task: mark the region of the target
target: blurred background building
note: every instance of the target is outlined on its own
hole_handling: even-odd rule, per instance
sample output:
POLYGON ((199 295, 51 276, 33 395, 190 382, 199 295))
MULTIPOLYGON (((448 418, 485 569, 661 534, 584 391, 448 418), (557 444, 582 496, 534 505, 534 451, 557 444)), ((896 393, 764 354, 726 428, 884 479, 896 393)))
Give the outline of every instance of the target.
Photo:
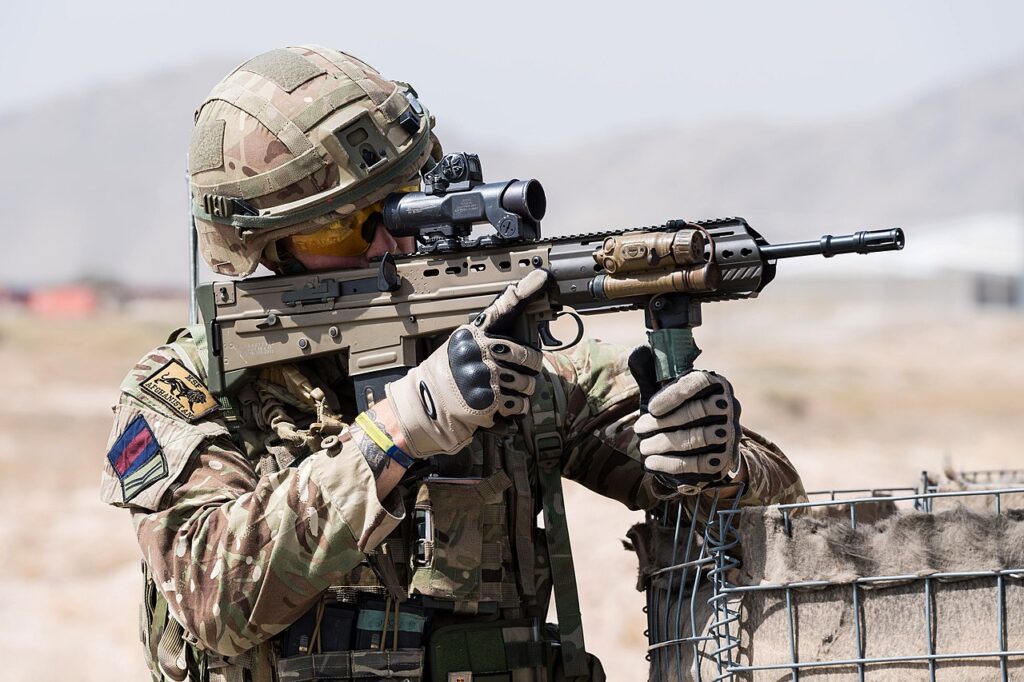
MULTIPOLYGON (((250 55, 287 44, 314 42, 352 51, 391 77, 410 81, 434 114, 446 149, 479 152, 486 178, 537 177, 549 193, 548 233, 555 234, 740 214, 772 241, 815 238, 824 233, 902 226, 908 246, 900 253, 787 263, 761 300, 707 308, 699 337, 704 365, 727 373, 738 387, 746 422, 782 444, 812 486, 901 484, 949 456, 968 469, 1019 465, 1024 425, 1024 94, 1024 4, 1005 0, 983 3, 937 1, 830 3, 790 0, 721 3, 639 2, 613 11, 595 3, 522 2, 500 8, 475 2, 332 4, 71 2, 53 0, 7 7, 0 50, 0 224, 6 243, 0 254, 0 453, 0 655, 7 679, 143 679, 134 622, 139 556, 126 514, 99 505, 96 489, 116 386, 133 361, 185 321, 188 253, 185 154, 194 108, 217 80, 250 55)), ((635 562, 617 543, 636 516, 575 488, 568 493, 589 643, 604 658, 613 680, 645 679, 642 599, 632 590, 635 562)), ((590 333, 627 344, 642 342, 640 320, 595 322, 590 333)))

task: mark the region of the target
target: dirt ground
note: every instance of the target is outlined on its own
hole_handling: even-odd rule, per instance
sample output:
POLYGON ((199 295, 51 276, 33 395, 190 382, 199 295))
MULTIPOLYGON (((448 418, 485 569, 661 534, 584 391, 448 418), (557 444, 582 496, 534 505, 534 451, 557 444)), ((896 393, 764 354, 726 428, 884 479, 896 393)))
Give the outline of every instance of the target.
MULTIPOLYGON (((1024 441, 1024 315, 995 311, 951 311, 929 306, 846 305, 825 310, 810 304, 768 298, 707 308, 697 341, 705 349, 699 364, 730 376, 743 406, 743 422, 777 441, 796 463, 809 488, 914 485, 922 468, 939 468, 947 457, 962 469, 1021 467, 1020 443, 1024 441)), ((3 680, 146 680, 136 625, 140 558, 126 513, 102 505, 96 497, 117 383, 136 358, 161 341, 173 324, 123 314, 78 321, 59 321, 8 315, 0 319, 0 461, 0 656, 3 680)), ((569 486, 568 507, 589 649, 602 656, 611 680, 645 680, 642 595, 634 590, 636 562, 619 544, 628 526, 642 517, 577 487, 569 486)), ((593 336, 630 345, 642 340, 643 318, 632 313, 588 322, 593 336)))

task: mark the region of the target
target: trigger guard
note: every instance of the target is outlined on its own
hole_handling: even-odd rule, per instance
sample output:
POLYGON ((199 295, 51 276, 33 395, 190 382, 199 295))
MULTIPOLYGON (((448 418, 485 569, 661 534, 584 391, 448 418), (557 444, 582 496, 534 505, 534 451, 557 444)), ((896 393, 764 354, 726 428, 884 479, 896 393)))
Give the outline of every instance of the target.
POLYGON ((549 327, 549 322, 545 321, 538 326, 538 333, 542 344, 546 346, 550 344, 555 347, 547 347, 543 350, 550 351, 561 351, 571 348, 579 343, 583 338, 585 331, 583 322, 579 314, 574 311, 562 311, 555 314, 555 320, 565 315, 570 315, 576 320, 577 326, 577 332, 575 338, 567 344, 557 345, 562 343, 554 338, 549 327))

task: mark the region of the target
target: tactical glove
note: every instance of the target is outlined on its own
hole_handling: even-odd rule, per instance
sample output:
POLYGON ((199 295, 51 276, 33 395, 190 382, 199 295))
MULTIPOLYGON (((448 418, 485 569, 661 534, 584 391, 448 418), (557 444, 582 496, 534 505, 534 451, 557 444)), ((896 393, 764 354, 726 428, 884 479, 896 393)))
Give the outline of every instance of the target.
POLYGON ((540 350, 523 344, 512 338, 515 322, 528 304, 543 295, 550 274, 542 270, 534 270, 515 285, 511 285, 472 322, 456 329, 445 343, 405 376, 386 387, 387 397, 393 408, 411 456, 421 458, 437 454, 453 454, 469 443, 477 429, 494 427, 496 419, 526 415, 530 406, 529 399, 536 387, 536 375, 542 367, 542 354, 540 350))
POLYGON ((634 350, 629 359, 629 365, 639 385, 641 394, 641 416, 635 421, 634 430, 640 440, 639 447, 645 469, 653 474, 660 483, 684 495, 695 494, 709 484, 721 481, 737 473, 739 461, 740 407, 729 381, 714 372, 693 370, 659 389, 655 378, 653 354, 649 346, 641 346, 634 350))

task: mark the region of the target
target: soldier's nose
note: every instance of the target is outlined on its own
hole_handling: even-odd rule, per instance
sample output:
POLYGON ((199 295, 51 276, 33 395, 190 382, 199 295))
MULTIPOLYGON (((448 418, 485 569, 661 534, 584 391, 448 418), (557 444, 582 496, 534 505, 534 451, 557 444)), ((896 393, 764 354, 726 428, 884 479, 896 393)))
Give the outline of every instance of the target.
POLYGON ((382 256, 386 253, 395 253, 398 245, 396 239, 389 233, 387 229, 382 226, 376 230, 374 238, 369 247, 366 253, 367 260, 377 256, 382 256))

